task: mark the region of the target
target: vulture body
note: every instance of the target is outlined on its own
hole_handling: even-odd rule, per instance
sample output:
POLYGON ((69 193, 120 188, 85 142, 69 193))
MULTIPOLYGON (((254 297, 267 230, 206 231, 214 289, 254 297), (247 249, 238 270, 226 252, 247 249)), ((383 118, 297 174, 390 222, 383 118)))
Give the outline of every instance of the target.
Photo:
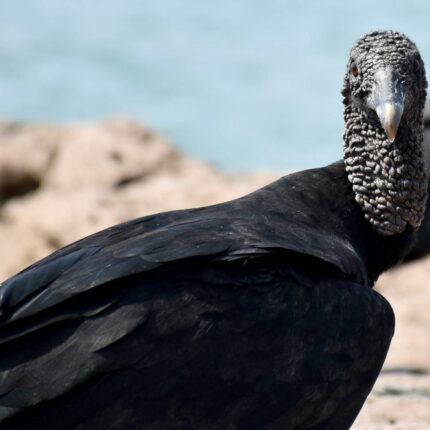
POLYGON ((380 273, 400 261, 408 250, 423 214, 427 188, 422 151, 422 115, 426 82, 422 62, 414 44, 402 34, 389 31, 368 33, 359 40, 351 52, 344 83, 345 123, 345 160, 326 167, 289 175, 240 199, 218 205, 149 216, 109 228, 59 250, 3 283, 0 290, 0 420, 2 429, 325 429, 349 429, 372 387, 384 361, 394 329, 394 315, 388 302, 371 288, 380 273), (361 161, 375 163, 369 180, 360 170, 361 161), (396 151, 403 151, 409 155, 400 160, 396 151), (382 58, 388 65, 380 77, 382 58), (384 156, 377 158, 380 148, 385 148, 384 156), (389 168, 393 162, 397 170, 393 173, 389 168))

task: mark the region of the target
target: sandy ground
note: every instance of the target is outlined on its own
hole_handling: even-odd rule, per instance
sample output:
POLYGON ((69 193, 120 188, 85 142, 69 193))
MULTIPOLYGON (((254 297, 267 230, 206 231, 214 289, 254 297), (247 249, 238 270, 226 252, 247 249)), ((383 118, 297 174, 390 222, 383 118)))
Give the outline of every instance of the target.
MULTIPOLYGON (((129 120, 111 120, 98 123, 79 124, 62 127, 50 125, 27 125, 12 123, 0 125, 0 252, 0 280, 5 278, 58 248, 91 233, 116 223, 147 214, 166 210, 205 205, 232 199, 258 188, 280 176, 277 172, 227 175, 212 167, 182 155, 166 140, 146 127, 129 120)), ((430 429, 430 284, 430 257, 391 270, 380 278, 376 288, 392 303, 396 316, 396 332, 384 368, 353 429, 360 430, 410 429, 419 430, 430 429)))

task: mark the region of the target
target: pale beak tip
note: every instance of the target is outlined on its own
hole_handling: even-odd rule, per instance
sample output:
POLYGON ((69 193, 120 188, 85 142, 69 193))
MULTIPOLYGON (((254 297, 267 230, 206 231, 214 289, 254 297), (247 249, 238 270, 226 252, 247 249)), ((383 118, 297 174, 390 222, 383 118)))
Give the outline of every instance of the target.
POLYGON ((377 113, 388 138, 391 143, 395 140, 398 128, 403 111, 403 107, 386 101, 382 107, 377 107, 377 113))

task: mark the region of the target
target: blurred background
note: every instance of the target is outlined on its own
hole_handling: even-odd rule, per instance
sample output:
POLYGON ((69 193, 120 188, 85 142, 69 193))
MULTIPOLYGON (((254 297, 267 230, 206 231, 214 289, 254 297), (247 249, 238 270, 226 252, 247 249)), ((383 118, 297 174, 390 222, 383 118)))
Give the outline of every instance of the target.
POLYGON ((340 90, 349 49, 360 35, 372 29, 393 29, 404 32, 417 43, 425 60, 430 58, 429 3, 418 0, 360 0, 355 2, 321 1, 294 2, 277 0, 257 1, 244 0, 207 2, 165 0, 159 1, 105 0, 101 3, 78 0, 1 0, 0 8, 0 119, 64 122, 93 119, 121 114, 133 117, 162 132, 187 153, 227 170, 246 169, 294 169, 324 165, 341 157, 343 120, 340 90))

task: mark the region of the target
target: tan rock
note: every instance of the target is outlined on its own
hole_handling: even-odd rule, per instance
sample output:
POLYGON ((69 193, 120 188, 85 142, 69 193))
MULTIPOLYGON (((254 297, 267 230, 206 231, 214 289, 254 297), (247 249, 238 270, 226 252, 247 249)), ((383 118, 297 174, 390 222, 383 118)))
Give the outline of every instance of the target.
POLYGON ((385 365, 390 368, 403 367, 407 366, 421 368, 430 372, 430 270, 430 256, 417 261, 409 263, 393 269, 382 275, 378 281, 377 288, 389 301, 394 310, 396 317, 396 326, 395 333, 385 365))
POLYGON ((0 233, 3 232, 0 244, 0 279, 4 279, 56 249, 87 235, 117 223, 156 212, 211 204, 234 198, 247 193, 275 179, 278 174, 266 174, 228 177, 209 165, 184 157, 164 138, 139 124, 128 119, 115 119, 97 123, 87 123, 63 126, 25 125, 12 123, 0 125, 0 233))

